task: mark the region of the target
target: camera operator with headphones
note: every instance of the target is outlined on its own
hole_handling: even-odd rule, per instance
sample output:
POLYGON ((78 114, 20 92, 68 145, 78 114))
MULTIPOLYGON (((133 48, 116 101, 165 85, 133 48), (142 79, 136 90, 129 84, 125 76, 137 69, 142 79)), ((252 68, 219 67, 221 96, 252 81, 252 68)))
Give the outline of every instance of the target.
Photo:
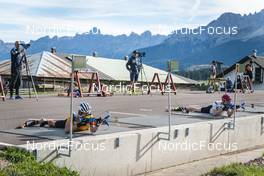
POLYGON ((22 73, 23 55, 24 49, 20 47, 20 42, 18 41, 15 42, 15 47, 10 51, 11 57, 11 79, 9 87, 10 91, 10 98, 11 100, 18 99, 22 99, 19 94, 19 88, 21 84, 22 73), (16 97, 14 99, 13 94, 13 89, 15 88, 16 97))
POLYGON ((130 72, 130 78, 132 89, 133 93, 134 91, 134 85, 138 80, 139 74, 141 70, 142 64, 142 62, 140 56, 141 53, 135 50, 136 51, 133 51, 132 55, 129 59, 126 65, 127 70, 130 72))

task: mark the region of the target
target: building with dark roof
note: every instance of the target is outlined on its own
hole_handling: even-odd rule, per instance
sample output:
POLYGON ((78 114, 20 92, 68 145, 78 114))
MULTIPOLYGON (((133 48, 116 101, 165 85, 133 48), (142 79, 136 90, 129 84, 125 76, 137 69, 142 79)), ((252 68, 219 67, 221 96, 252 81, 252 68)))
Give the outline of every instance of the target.
MULTIPOLYGON (((72 70, 71 66, 72 64, 70 55, 66 55, 45 51, 28 56, 28 61, 32 75, 36 81, 36 86, 42 85, 50 87, 54 87, 60 83, 60 87, 64 87, 68 85, 70 78, 70 74, 72 70)), ((129 82, 130 80, 129 73, 125 66, 127 61, 123 60, 104 58, 100 57, 86 56, 81 56, 86 58, 86 62, 87 62, 85 70, 89 71, 93 71, 98 73, 101 80, 106 81, 115 81, 129 82)), ((159 73, 161 82, 165 81, 167 75, 166 71, 143 64, 146 75, 142 77, 142 81, 151 81, 153 77, 154 73, 159 73)), ((7 60, 0 63, 0 74, 6 79, 10 79, 10 73, 11 61, 7 60)), ((174 83, 182 85, 193 85, 198 84, 198 82, 178 75, 174 75, 172 76, 174 83)), ((80 73, 80 79, 85 83, 87 83, 87 79, 91 79, 91 74, 80 73)), ((24 80, 27 80, 25 69, 23 69, 24 80)))
POLYGON ((264 56, 258 56, 254 54, 246 56, 245 57, 241 59, 237 62, 231 66, 224 70, 223 74, 217 76, 220 76, 218 77, 230 78, 234 83, 235 79, 235 70, 236 64, 240 64, 239 75, 243 75, 243 74, 245 70, 245 66, 251 62, 249 61, 252 61, 253 69, 253 86, 255 90, 264 90, 264 84, 263 80, 264 72, 264 56))

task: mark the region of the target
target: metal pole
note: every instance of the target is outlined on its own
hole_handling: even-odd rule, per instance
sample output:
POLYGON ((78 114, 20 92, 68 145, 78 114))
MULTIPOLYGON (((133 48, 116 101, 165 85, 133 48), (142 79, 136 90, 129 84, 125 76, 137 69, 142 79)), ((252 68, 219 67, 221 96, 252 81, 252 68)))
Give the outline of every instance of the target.
POLYGON ((142 96, 143 94, 143 88, 142 90, 143 84, 143 64, 141 63, 140 73, 141 75, 141 84, 142 96))
MULTIPOLYGON (((143 66, 143 65, 142 63, 142 68, 146 81, 149 91, 150 89, 150 84, 149 84, 147 76, 143 66)), ((151 90, 150 92, 151 97, 152 95, 151 90)))
POLYGON ((31 79, 34 93, 35 93, 36 101, 38 101, 38 95, 36 89, 35 83, 33 79, 33 76, 30 74, 31 79))
POLYGON ((29 76, 30 76, 31 81, 34 93, 35 93, 36 101, 38 101, 38 95, 36 89, 35 83, 33 77, 31 73, 30 66, 29 68, 27 57, 25 56, 26 67, 28 71, 29 76))
POLYGON ((171 91, 170 78, 171 74, 170 61, 168 61, 169 70, 168 73, 168 84, 169 88, 168 95, 168 115, 169 129, 169 135, 168 133, 169 137, 169 140, 171 140, 171 91))
POLYGON ((27 82, 28 86, 28 89, 29 93, 28 91, 29 95, 29 98, 31 98, 31 92, 30 85, 30 81, 31 77, 29 75, 28 64, 26 59, 26 68, 27 80, 28 78, 27 82))
POLYGON ((237 93, 237 79, 239 67, 239 64, 236 64, 235 71, 235 87, 234 102, 234 109, 233 124, 233 128, 235 128, 236 118, 236 107, 237 93))
POLYGON ((45 76, 43 74, 43 93, 45 93, 45 76))
POLYGON ((53 88, 54 90, 53 91, 55 92, 55 79, 57 78, 54 78, 53 83, 53 88))
POLYGON ((73 58, 73 54, 72 56, 72 64, 71 79, 71 91, 70 106, 70 134, 69 149, 69 153, 71 153, 72 135, 73 137, 73 94, 74 78, 74 73, 73 58))

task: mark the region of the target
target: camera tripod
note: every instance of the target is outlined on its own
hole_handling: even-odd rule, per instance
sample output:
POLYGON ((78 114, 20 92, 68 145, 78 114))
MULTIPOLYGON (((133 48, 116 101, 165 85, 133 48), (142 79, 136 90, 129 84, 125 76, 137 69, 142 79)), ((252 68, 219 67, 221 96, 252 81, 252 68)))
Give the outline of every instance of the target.
MULTIPOLYGON (((26 55, 26 50, 23 46, 23 55, 21 61, 25 63, 26 73, 29 80, 31 81, 33 90, 35 95, 36 100, 38 101, 38 96, 35 85, 33 77, 31 73, 31 72, 28 61, 26 55)), ((28 84, 29 98, 31 98, 31 92, 30 83, 29 81, 27 82, 28 84)))
POLYGON ((1 75, 0 76, 0 94, 1 92, 0 97, 0 99, 1 97, 4 102, 5 100, 5 91, 2 80, 1 75), (1 95, 1 94, 2 94, 3 95, 1 95))
MULTIPOLYGON (((141 86, 143 87, 143 75, 144 75, 147 85, 148 89, 148 93, 149 91, 151 95, 152 95, 150 91, 150 85, 148 81, 146 73, 142 62, 142 60, 140 57, 141 65, 140 71, 141 75, 141 83, 142 85, 141 86)), ((142 91, 142 96, 143 94, 143 89, 142 91)))

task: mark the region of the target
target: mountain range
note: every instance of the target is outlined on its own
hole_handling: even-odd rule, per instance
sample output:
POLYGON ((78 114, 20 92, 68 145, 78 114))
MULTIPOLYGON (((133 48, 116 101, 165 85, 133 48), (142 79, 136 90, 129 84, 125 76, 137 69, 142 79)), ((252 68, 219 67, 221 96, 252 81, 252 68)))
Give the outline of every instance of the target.
POLYGON ((231 13, 224 13, 217 19, 211 22, 207 26, 202 26, 194 30, 196 32, 201 28, 205 30, 200 34, 187 33, 184 31, 191 29, 179 30, 175 31, 164 41, 157 45, 144 48, 140 50, 146 52, 145 62, 157 67, 165 68, 166 64, 165 60, 177 59, 183 68, 197 64, 210 64, 212 60, 217 60, 222 62, 226 65, 230 65, 244 56, 252 54, 252 50, 257 50, 259 55, 264 55, 264 9, 257 13, 247 15, 243 15, 231 13), (212 32, 212 29, 218 29, 223 29, 227 33, 231 30, 230 34, 218 34, 212 32))
MULTIPOLYGON (((27 50, 28 54, 31 54, 43 51, 50 51, 51 47, 56 47, 57 53, 63 53, 88 55, 92 55, 93 52, 95 52, 100 56, 110 58, 114 58, 121 59, 128 54, 137 48, 143 48, 145 47, 159 44, 168 37, 164 35, 152 35, 150 31, 146 31, 140 35, 135 33, 131 33, 130 35, 117 35, 117 36, 101 34, 100 30, 95 27, 88 32, 81 34, 77 34, 72 37, 67 36, 63 37, 59 37, 55 36, 51 38, 49 36, 45 36, 34 41, 32 40, 30 41, 31 47, 27 50)), ((13 44, 0 41, 0 59, 6 59, 10 57, 9 51, 13 46, 13 44)))
MULTIPOLYGON (((122 59, 125 55, 129 55, 135 49, 146 52, 146 57, 142 58, 144 63, 160 68, 166 69, 166 61, 174 59, 179 61, 181 68, 186 68, 192 65, 201 64, 207 64, 214 60, 222 61, 226 65, 230 65, 242 57, 251 54, 253 49, 257 50, 259 55, 264 55, 264 9, 257 13, 245 15, 230 13, 225 13, 209 23, 205 26, 200 26, 193 29, 184 28, 174 31, 168 35, 152 35, 150 31, 146 31, 141 34, 132 33, 129 35, 117 35, 117 36, 101 34, 101 31, 95 27, 89 32, 81 34, 77 34, 72 37, 67 36, 63 37, 51 37, 47 36, 34 40, 30 41, 31 46, 27 52, 31 54, 45 50, 49 51, 51 47, 56 47, 58 53, 71 53, 88 55, 92 55, 93 52, 97 52, 99 56, 113 58, 122 59)), ((0 60, 9 58, 9 52, 13 45, 12 43, 6 43, 0 40, 0 60)))

